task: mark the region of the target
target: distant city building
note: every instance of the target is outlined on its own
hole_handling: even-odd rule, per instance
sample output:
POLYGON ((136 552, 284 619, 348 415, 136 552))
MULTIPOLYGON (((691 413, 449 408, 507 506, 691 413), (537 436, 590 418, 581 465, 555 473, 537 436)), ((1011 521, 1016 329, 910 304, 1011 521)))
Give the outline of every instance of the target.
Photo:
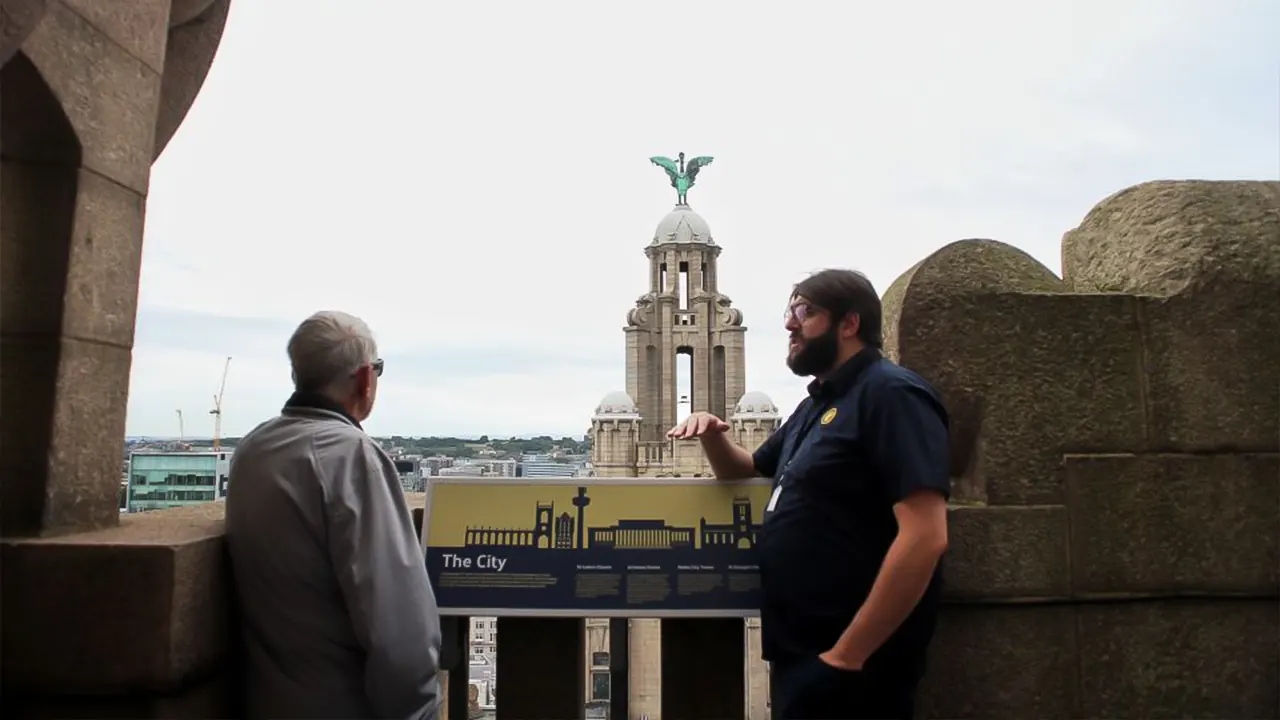
POLYGON ((468 642, 469 650, 468 664, 469 718, 490 718, 495 708, 496 684, 496 663, 497 617, 472 617, 470 621, 468 642))
POLYGON ((401 482, 402 489, 407 492, 422 492, 425 486, 423 465, 420 456, 403 455, 392 458, 401 482))
POLYGON ((138 452, 130 453, 126 495, 126 508, 128 512, 139 512, 200 504, 225 498, 232 452, 228 451, 211 452, 180 452, 176 453, 138 452))
POLYGON ((478 475, 486 477, 517 477, 518 462, 511 459, 486 459, 484 460, 474 460, 468 463, 465 467, 476 469, 478 475))
POLYGON ((585 464, 585 459, 575 462, 569 462, 562 460, 554 460, 550 454, 523 455, 519 462, 517 473, 517 477, 534 478, 548 478, 577 477, 585 464))
POLYGON ((429 472, 429 475, 439 475, 441 469, 453 467, 455 459, 451 457, 442 455, 437 455, 423 458, 422 461, 424 465, 429 472))
POLYGON ((497 631, 497 617, 472 617, 470 621, 470 631, 469 644, 470 656, 469 663, 494 663, 496 655, 497 631))
POLYGON ((490 660, 486 662, 472 662, 468 668, 468 708, 467 717, 473 720, 491 720, 495 717, 496 703, 496 660, 490 660))
POLYGON ((518 461, 510 459, 492 459, 458 458, 451 467, 441 467, 435 475, 445 477, 518 477, 518 461))
POLYGON ((465 465, 457 465, 450 467, 444 467, 440 468, 437 474, 440 477, 473 477, 479 474, 475 468, 465 465))
POLYGON ((608 707, 611 697, 611 679, 610 670, 611 664, 609 634, 609 618, 588 618, 584 620, 586 639, 586 653, 587 661, 584 665, 586 685, 588 689, 586 711, 586 718, 600 717, 608 718, 608 707))

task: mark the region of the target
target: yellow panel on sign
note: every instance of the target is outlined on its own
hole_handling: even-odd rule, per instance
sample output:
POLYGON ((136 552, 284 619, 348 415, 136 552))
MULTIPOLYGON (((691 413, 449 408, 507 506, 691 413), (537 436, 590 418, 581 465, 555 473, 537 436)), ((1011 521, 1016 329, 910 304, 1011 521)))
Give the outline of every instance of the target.
POLYGON ((770 487, 767 483, 747 484, 713 482, 670 484, 647 480, 642 484, 622 484, 617 481, 595 481, 588 485, 578 480, 568 480, 569 484, 553 484, 544 480, 530 482, 508 481, 483 481, 483 485, 433 481, 429 501, 429 512, 426 526, 428 547, 461 547, 465 545, 467 528, 535 529, 538 506, 548 507, 556 520, 568 512, 576 522, 579 511, 575 503, 580 485, 587 488, 583 517, 587 528, 609 527, 625 520, 662 520, 670 527, 697 527, 702 519, 714 524, 732 523, 734 516, 734 499, 745 498, 750 501, 754 522, 758 523, 769 497, 770 487))

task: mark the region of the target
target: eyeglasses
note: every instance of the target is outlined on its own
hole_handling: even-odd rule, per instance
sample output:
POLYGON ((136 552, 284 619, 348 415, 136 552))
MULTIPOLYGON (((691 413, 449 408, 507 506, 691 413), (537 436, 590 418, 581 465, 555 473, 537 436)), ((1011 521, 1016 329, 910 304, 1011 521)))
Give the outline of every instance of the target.
POLYGON ((383 374, 384 365, 384 361, 380 358, 374 360, 371 366, 375 375, 379 377, 383 374))
POLYGON ((807 319, 814 316, 818 313, 818 309, 806 302, 798 302, 788 306, 784 312, 784 324, 788 323, 793 319, 798 323, 802 323, 807 319))

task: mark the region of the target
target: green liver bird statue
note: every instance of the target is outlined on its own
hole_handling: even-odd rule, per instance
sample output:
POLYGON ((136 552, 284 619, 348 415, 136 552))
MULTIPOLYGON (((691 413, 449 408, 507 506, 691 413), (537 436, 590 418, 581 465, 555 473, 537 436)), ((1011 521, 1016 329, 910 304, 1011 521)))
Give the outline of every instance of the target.
POLYGON ((686 165, 684 152, 679 152, 677 160, 659 156, 650 157, 650 160, 653 164, 663 168, 670 179, 670 183, 677 191, 677 205, 687 205, 687 191, 694 186, 696 178, 701 168, 711 164, 714 158, 710 156, 700 156, 690 159, 686 165))

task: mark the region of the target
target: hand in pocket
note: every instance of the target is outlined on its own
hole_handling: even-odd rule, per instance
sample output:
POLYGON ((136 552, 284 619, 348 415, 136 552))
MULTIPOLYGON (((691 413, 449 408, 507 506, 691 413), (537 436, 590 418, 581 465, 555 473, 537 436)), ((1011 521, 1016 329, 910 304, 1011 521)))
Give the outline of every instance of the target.
POLYGON ((863 676, 861 672, 841 669, 830 665, 816 656, 796 671, 788 703, 782 710, 785 720, 833 720, 850 718, 856 714, 859 692, 863 676))

